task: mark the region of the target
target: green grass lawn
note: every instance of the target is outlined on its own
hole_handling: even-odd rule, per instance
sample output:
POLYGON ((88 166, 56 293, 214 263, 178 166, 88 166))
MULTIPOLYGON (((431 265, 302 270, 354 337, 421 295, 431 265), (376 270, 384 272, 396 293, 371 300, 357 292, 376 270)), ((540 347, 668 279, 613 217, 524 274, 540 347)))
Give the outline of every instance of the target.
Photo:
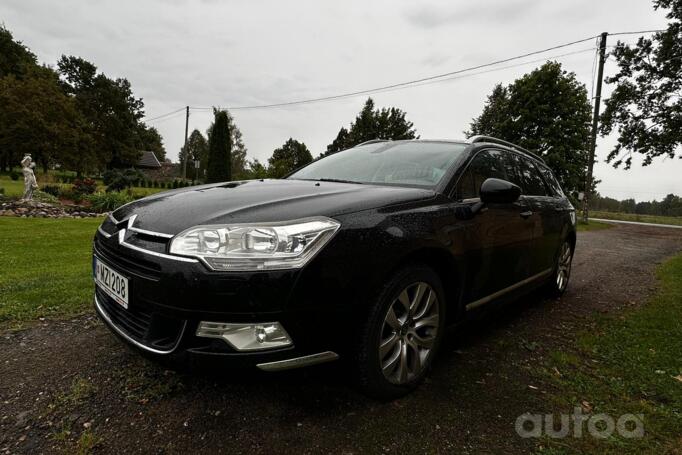
POLYGON ((573 407, 587 401, 592 408, 592 414, 604 413, 617 418, 626 413, 643 415, 644 438, 623 438, 617 434, 607 439, 597 439, 590 436, 581 438, 570 437, 558 440, 547 440, 548 453, 589 453, 616 454, 663 453, 682 454, 682 254, 660 265, 658 272, 660 288, 642 308, 615 317, 599 319, 597 329, 580 336, 576 353, 555 352, 543 371, 557 387, 550 394, 560 408, 571 414, 573 407))
POLYGON ((102 218, 86 219, 26 219, 0 216, 0 326, 16 328, 40 318, 66 318, 90 309, 93 291, 93 284, 91 276, 91 252, 93 236, 102 218))
POLYGON ((659 216, 651 215, 642 215, 627 213, 608 212, 598 211, 590 211, 589 213, 590 217, 608 219, 627 221, 632 221, 657 224, 682 225, 682 217, 659 216))
POLYGON ((24 188, 23 179, 21 176, 19 180, 14 181, 7 176, 0 176, 0 188, 4 188, 5 195, 9 197, 19 197, 23 195, 24 188))

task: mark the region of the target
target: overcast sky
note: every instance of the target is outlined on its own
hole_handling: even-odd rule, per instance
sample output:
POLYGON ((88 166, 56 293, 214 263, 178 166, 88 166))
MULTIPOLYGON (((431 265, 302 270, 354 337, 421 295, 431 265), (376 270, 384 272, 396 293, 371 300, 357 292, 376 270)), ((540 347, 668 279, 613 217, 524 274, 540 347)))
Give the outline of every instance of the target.
MULTIPOLYGON (((283 102, 361 90, 448 72, 608 32, 665 28, 666 18, 646 0, 584 0, 556 1, 526 0, 461 2, 369 1, 291 1, 89 0, 2 0, 0 20, 45 63, 54 64, 62 53, 80 56, 96 64, 107 76, 129 78, 136 95, 144 100, 149 119, 188 105, 202 107, 226 107, 283 102)), ((422 138, 462 138, 472 118, 480 113, 486 96, 497 82, 508 83, 542 63, 533 57, 524 65, 449 80, 439 83, 372 95, 377 106, 396 106, 406 111, 422 138)), ((251 157, 266 161, 274 149, 291 137, 304 141, 316 157, 344 126, 350 124, 367 97, 361 97, 282 108, 232 111, 251 157)), ((637 163, 631 171, 617 170, 602 162, 614 141, 610 137, 598 141, 596 177, 602 180, 597 190, 608 196, 649 200, 672 192, 682 195, 682 160, 665 160, 644 168, 637 163)), ((175 159, 184 139, 184 114, 180 113, 152 123, 162 133, 169 158, 175 159)), ((590 88, 595 53, 588 51, 556 58, 590 88)), ((210 111, 191 112, 190 129, 205 131, 212 118, 210 111)), ((595 44, 588 42, 539 56, 550 57, 591 48, 595 44)), ((607 62, 607 73, 616 69, 613 60, 607 62)))

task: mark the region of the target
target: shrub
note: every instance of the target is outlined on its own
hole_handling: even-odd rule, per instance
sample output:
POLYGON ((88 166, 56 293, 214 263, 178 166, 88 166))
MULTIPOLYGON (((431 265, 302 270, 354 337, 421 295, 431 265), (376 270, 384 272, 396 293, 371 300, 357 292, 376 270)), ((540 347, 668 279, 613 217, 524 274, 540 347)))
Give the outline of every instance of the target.
POLYGON ((11 180, 16 181, 19 179, 19 173, 14 170, 11 170, 9 174, 11 180))
POLYGON ((85 196, 81 193, 74 191, 73 187, 62 187, 60 190, 59 195, 61 198, 72 201, 76 203, 80 203, 85 196))
POLYGON ((84 194, 82 195, 92 194, 96 191, 97 187, 97 183, 93 179, 88 178, 84 179, 76 179, 73 183, 73 191, 77 193, 84 194))
POLYGON ((103 181, 106 186, 107 184, 107 191, 120 191, 133 186, 142 179, 145 177, 138 169, 127 169, 125 170, 108 170, 103 175, 103 181))
POLYGON ((61 187, 58 185, 45 185, 40 189, 44 192, 53 196, 58 197, 60 196, 61 192, 61 187))
POLYGON ((178 187, 178 181, 176 180, 174 180, 172 186, 173 189, 177 189, 178 187))
POLYGON ((33 200, 40 202, 49 203, 58 203, 58 199, 54 196, 52 195, 39 190, 33 192, 33 200))
POLYGON ((92 194, 87 197, 93 210, 100 212, 112 211, 125 204, 135 199, 125 192, 108 191, 104 193, 101 192, 92 194))
POLYGON ((0 196, 4 196, 5 192, 5 189, 2 187, 0 187, 0 196))

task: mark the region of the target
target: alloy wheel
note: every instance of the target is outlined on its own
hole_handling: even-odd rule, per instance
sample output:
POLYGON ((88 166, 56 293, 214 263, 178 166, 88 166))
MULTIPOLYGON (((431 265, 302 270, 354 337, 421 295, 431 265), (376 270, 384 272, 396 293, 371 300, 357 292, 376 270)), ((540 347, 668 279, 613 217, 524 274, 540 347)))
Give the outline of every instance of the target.
POLYGON ((571 247, 569 242, 564 242, 561 249, 558 259, 557 268, 556 283, 558 291, 563 291, 566 287, 569 279, 571 270, 572 254, 571 247))
POLYGON ((421 374, 434 347, 439 328, 439 305, 436 292, 430 285, 424 282, 416 282, 403 289, 389 307, 384 319, 379 346, 379 353, 380 365, 385 378, 393 384, 406 384, 421 374))

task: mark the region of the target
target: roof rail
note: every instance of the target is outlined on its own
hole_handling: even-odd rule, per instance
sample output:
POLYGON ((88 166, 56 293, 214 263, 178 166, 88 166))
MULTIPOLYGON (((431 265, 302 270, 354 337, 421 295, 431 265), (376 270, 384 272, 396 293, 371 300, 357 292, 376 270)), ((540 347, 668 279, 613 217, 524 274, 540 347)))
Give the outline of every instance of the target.
POLYGON ((354 146, 355 147, 359 146, 364 145, 375 143, 386 142, 390 142, 390 140, 382 139, 373 139, 361 143, 354 146))
POLYGON ((513 143, 500 139, 490 136, 478 135, 470 138, 471 144, 475 143, 484 142, 497 144, 506 146, 522 152, 527 154, 543 163, 545 163, 543 159, 538 155, 513 143))

